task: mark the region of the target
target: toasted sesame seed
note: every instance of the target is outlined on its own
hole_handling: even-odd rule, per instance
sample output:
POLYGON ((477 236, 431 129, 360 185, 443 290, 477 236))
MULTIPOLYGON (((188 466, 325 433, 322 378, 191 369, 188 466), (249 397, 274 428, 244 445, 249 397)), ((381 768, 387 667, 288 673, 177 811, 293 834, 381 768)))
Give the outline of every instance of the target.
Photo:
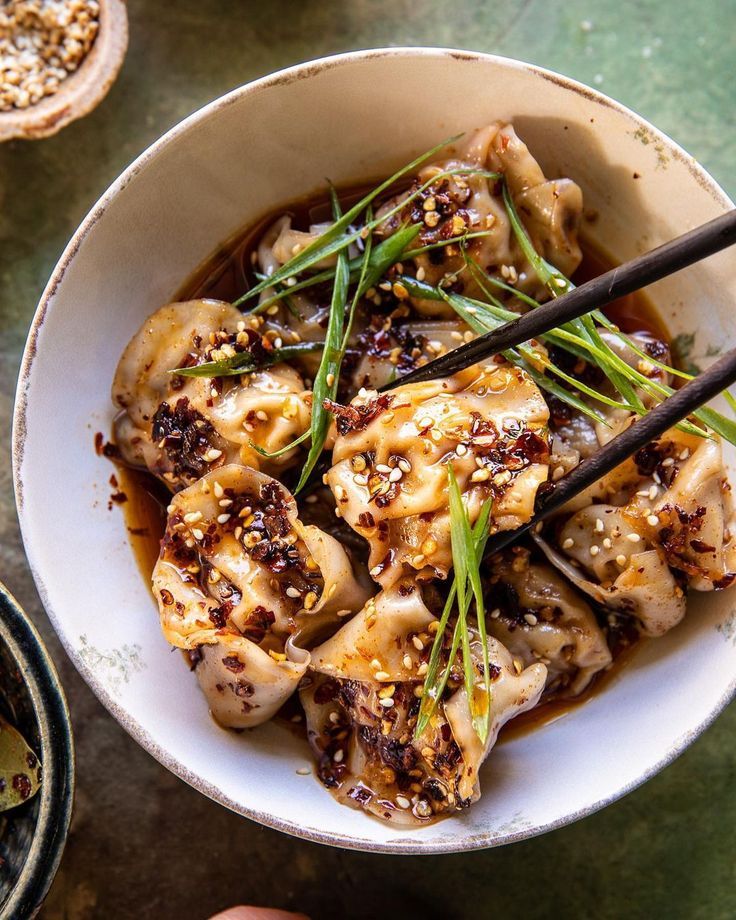
POLYGON ((646 494, 649 500, 651 501, 655 500, 658 494, 658 489, 656 485, 652 485, 646 494))
POLYGON ((395 799, 396 804, 401 808, 405 810, 411 808, 411 803, 409 799, 402 795, 397 795, 395 799))
POLYGON ((223 452, 221 450, 214 448, 210 448, 204 455, 203 459, 207 462, 212 462, 220 458, 223 452))
POLYGON ((394 700, 392 697, 388 697, 379 700, 379 704, 384 708, 390 708, 394 706, 394 700))
POLYGON ((374 678, 378 681, 386 681, 391 679, 389 673, 383 670, 375 671, 374 678))
POLYGON ((524 618, 528 625, 533 626, 537 625, 538 621, 537 616, 531 613, 524 614, 524 618))
POLYGON ((420 568, 425 561, 425 556, 422 552, 414 556, 411 560, 411 563, 414 568, 420 568))
POLYGON ((433 424, 433 419, 429 416, 425 416, 418 421, 418 425, 420 429, 431 428, 433 424))
POLYGON ((224 513, 217 516, 217 522, 220 524, 225 524, 231 519, 231 515, 228 513, 224 513))
POLYGON ((222 486, 218 480, 213 483, 213 491, 216 498, 222 499, 224 495, 224 490, 222 486))
POLYGON ((566 550, 571 548, 576 544, 573 538, 568 537, 564 540, 562 544, 562 548, 566 550))
POLYGON ((304 767, 301 767, 297 768, 296 773, 299 775, 310 775, 312 771, 310 767, 302 766, 304 767))
POLYGON ((603 521, 599 518, 597 518, 595 524, 595 531, 601 533, 604 531, 604 526, 603 521))
POLYGON ((390 471, 389 478, 389 482, 394 483, 399 481, 403 476, 403 471, 398 467, 397 467, 390 471))
POLYGON ((490 471, 486 469, 476 469, 471 476, 471 482, 483 482, 489 480, 491 477, 490 471))
POLYGON ((259 420, 264 421, 268 421, 269 418, 268 413, 263 410, 257 410, 256 412, 256 416, 259 420))
POLYGON ((609 537, 605 537, 602 542, 603 547, 606 549, 611 549, 612 547, 612 542, 610 538, 609 537))
POLYGON ((219 507, 226 508, 230 507, 233 503, 234 502, 230 499, 224 498, 218 502, 219 507))
POLYGON ((673 465, 675 461, 673 457, 668 457, 664 459, 663 459, 661 463, 662 467, 668 467, 673 465))
POLYGON ((659 519, 656 515, 652 514, 647 516, 647 522, 650 526, 654 527, 659 525, 659 519))
POLYGON ((678 459, 683 460, 687 460, 690 456, 690 450, 686 448, 679 454, 678 459))
POLYGON ((333 762, 338 763, 342 763, 344 756, 344 749, 338 749, 333 756, 333 762))
POLYGON ((595 545, 595 544, 591 546, 589 551, 591 556, 597 556, 600 551, 600 550, 599 546, 595 545))
POLYGON ((428 667, 429 667, 427 662, 423 662, 417 669, 417 676, 422 677, 426 675, 428 671, 428 667))
POLYGON ((196 511, 185 514, 183 518, 184 522, 188 524, 193 524, 199 522, 203 516, 201 511, 196 511))
POLYGON ((286 593, 288 597, 295 598, 301 598, 301 593, 297 588, 293 586, 286 587, 286 593))
POLYGON ((374 578, 375 578, 382 574, 383 568, 381 564, 375 566, 370 570, 369 574, 374 578))
POLYGON ((641 538, 639 534, 632 532, 626 535, 627 540, 633 543, 637 543, 640 542, 641 538))
POLYGON ((418 636, 414 636, 412 639, 412 643, 417 650, 422 651, 424 648, 424 644, 418 636))
POLYGON ((202 530, 198 528, 193 528, 191 531, 192 536, 197 540, 200 541, 205 537, 202 530))
POLYGON ((490 618, 495 619, 499 618, 501 613, 500 608, 496 608, 490 612, 490 618))
POLYGON ((412 668, 413 663, 412 659, 410 655, 406 654, 402 660, 403 666, 408 669, 412 668))
POLYGON ((315 605, 318 599, 317 594, 313 591, 309 591, 306 595, 303 602, 304 608, 308 610, 312 609, 315 605))
POLYGON ((627 557, 623 554, 619 554, 616 558, 616 562, 619 566, 623 567, 626 566, 627 562, 627 557))

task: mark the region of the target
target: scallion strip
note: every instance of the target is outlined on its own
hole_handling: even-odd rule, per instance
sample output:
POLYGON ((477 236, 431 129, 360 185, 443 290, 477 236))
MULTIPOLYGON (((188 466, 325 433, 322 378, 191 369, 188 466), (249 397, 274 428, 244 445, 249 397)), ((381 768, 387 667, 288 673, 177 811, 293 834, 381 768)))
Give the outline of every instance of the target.
POLYGON ((268 352, 264 359, 257 361, 250 352, 244 351, 218 361, 174 369, 170 373, 175 375, 200 378, 205 377, 212 378, 241 375, 282 362, 292 360, 305 354, 321 350, 325 343, 319 342, 303 342, 291 345, 286 345, 268 352))

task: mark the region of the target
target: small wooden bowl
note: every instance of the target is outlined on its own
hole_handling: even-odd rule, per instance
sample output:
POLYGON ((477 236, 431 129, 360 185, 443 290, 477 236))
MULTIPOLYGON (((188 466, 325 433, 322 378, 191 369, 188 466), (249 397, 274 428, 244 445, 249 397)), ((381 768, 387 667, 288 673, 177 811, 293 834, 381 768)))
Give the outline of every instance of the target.
POLYGON ((77 70, 68 76, 54 95, 45 97, 27 108, 0 112, 0 142, 14 138, 37 139, 53 135, 70 122, 87 114, 95 108, 108 92, 122 64, 128 44, 128 28, 126 4, 123 0, 100 0, 100 27, 92 47, 77 70))

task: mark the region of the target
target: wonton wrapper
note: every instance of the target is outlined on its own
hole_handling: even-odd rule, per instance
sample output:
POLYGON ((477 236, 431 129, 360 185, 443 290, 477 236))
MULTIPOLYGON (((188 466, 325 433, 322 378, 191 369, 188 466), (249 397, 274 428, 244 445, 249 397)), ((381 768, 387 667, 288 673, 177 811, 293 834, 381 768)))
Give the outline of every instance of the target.
POLYGON ((252 445, 270 453, 283 448, 310 427, 310 396, 299 373, 284 363, 252 373, 215 379, 175 376, 169 371, 205 360, 211 334, 226 331, 234 342, 245 326, 244 318, 235 307, 218 301, 202 300, 166 305, 150 316, 131 340, 119 362, 113 385, 113 402, 124 411, 116 421, 116 440, 127 462, 147 468, 174 489, 188 485, 209 470, 232 461, 269 472, 282 471, 295 463, 300 455, 297 447, 275 458, 264 458, 252 445))
MULTIPOLYGON (((419 584, 407 577, 381 593, 327 642, 313 650, 312 665, 316 673, 303 684, 299 694, 306 712, 309 737, 317 757, 319 777, 343 801, 352 803, 397 825, 413 825, 466 806, 479 796, 478 771, 505 721, 536 704, 544 687, 547 668, 537 663, 517 674, 511 656, 496 639, 488 638, 491 680, 491 710, 489 738, 484 746, 477 740, 462 690, 457 690, 439 705, 422 737, 413 739, 418 701, 414 690, 420 686, 432 642, 432 624, 437 621, 424 603, 419 584)), ((471 647, 476 669, 480 674, 482 656, 478 639, 473 631, 471 647)))
POLYGON ((610 608, 633 614, 647 634, 660 636, 682 620, 687 606, 682 584, 701 591, 727 587, 734 579, 736 552, 733 501, 723 465, 720 440, 701 438, 672 429, 650 449, 646 449, 624 463, 573 502, 572 512, 558 532, 557 549, 541 538, 539 542, 548 557, 576 586, 610 608))
MULTIPOLYGON (((547 180, 539 166, 510 124, 494 123, 456 143, 453 156, 422 167, 417 175, 416 186, 420 185, 439 172, 466 167, 504 173, 516 207, 537 250, 564 274, 571 276, 583 257, 576 237, 582 213, 582 192, 571 179, 547 180)), ((388 232, 394 232, 408 219, 425 223, 419 242, 428 243, 472 232, 485 231, 486 235, 468 239, 467 252, 484 269, 496 274, 503 265, 516 272, 518 289, 540 300, 547 299, 548 293, 518 246, 504 204, 499 184, 480 175, 448 176, 439 189, 434 186, 388 221, 386 225, 388 232), (424 200, 434 198, 440 219, 434 227, 428 227, 424 200)), ((424 253, 414 258, 415 268, 424 270, 423 279, 435 287, 444 276, 461 271, 466 263, 457 245, 453 254, 443 251, 444 259, 436 253, 424 253)), ((426 316, 453 316, 452 308, 443 301, 411 297, 411 303, 426 316)), ((474 296, 482 293, 472 277, 466 271, 463 275, 463 294, 474 296)), ((377 213, 379 218, 406 197, 407 192, 384 203, 377 213)))
POLYGON ((527 549, 514 553, 505 553, 494 561, 492 582, 486 604, 491 613, 488 619, 488 632, 501 642, 512 654, 527 665, 540 661, 548 667, 547 691, 574 697, 587 687, 594 675, 610 665, 612 657, 604 635, 590 607, 550 565, 530 563, 527 549), (525 618, 531 613, 531 622, 525 618))
POLYGON ((382 397, 372 393, 356 397, 351 406, 364 415, 354 428, 336 437, 332 468, 326 476, 341 517, 369 542, 371 575, 385 588, 407 571, 419 572, 423 578, 446 577, 451 565, 447 464, 451 462, 472 522, 476 520, 485 497, 493 494, 492 531, 514 529, 532 517, 537 489, 548 477, 547 406, 535 383, 521 370, 507 365, 469 368, 447 379, 402 386, 382 397))
POLYGON ((249 727, 267 720, 294 690, 309 664, 309 655, 291 639, 340 622, 336 613, 343 608, 360 609, 367 597, 366 587, 356 577, 344 548, 333 537, 299 523, 293 498, 278 482, 254 470, 230 464, 209 474, 173 497, 160 557, 153 572, 153 589, 159 605, 163 634, 172 645, 189 650, 201 649, 202 660, 195 669, 215 715, 226 727, 249 727), (263 535, 259 543, 252 540, 254 534, 263 535))

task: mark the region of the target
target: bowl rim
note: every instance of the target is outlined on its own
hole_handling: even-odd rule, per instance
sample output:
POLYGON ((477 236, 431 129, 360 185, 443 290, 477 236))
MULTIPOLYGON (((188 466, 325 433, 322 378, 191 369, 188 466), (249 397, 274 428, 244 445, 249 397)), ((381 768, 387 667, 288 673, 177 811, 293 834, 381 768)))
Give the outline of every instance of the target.
POLYGON ((21 670, 39 728, 43 777, 40 792, 40 807, 30 848, 15 885, 0 910, 6 920, 33 916, 44 900, 59 866, 66 840, 72 813, 75 779, 74 747, 69 709, 56 669, 37 630, 11 593, 0 582, 0 638, 21 670))
POLYGON ((37 338, 48 308, 71 262, 107 207, 147 164, 194 126, 205 121, 221 109, 272 86, 287 85, 336 67, 373 59, 417 56, 488 62, 510 69, 528 72, 572 92, 597 105, 612 109, 627 118, 635 129, 645 129, 649 137, 664 145, 671 156, 685 165, 694 180, 724 211, 736 206, 712 176, 674 140, 631 109, 595 89, 554 71, 510 57, 469 50, 427 46, 401 46, 347 52, 315 58, 268 74, 240 86, 202 106, 173 126, 144 150, 103 193, 80 224, 64 250, 41 297, 29 330, 16 390, 12 437, 13 477, 19 519, 29 566, 47 614, 71 660, 105 708, 146 751, 173 773, 205 795, 237 813, 263 825, 312 842, 368 852, 415 855, 474 851, 517 842, 563 827, 596 812, 633 791, 675 760, 718 716, 736 695, 736 674, 708 716, 693 730, 671 747, 668 753, 634 780, 614 789, 609 795, 560 818, 499 835, 492 832, 425 841, 403 838, 379 843, 350 835, 327 832, 275 817, 266 812, 241 805, 198 776, 158 744, 113 697, 71 646, 60 620, 49 601, 44 581, 35 563, 24 514, 21 474, 26 426, 28 384, 36 351, 37 338))

